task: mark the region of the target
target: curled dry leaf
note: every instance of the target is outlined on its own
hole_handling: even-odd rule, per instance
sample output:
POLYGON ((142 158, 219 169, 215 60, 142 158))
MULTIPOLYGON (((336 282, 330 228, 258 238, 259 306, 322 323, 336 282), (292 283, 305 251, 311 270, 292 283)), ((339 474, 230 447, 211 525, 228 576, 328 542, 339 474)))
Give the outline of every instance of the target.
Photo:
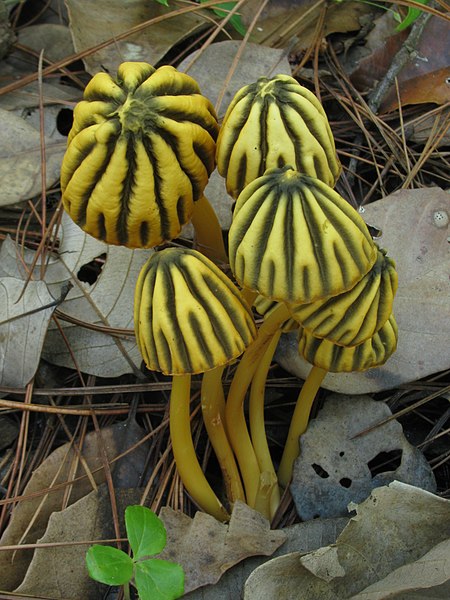
MULTIPOLYGON (((287 527, 282 530, 286 537, 286 541, 276 550, 272 556, 280 556, 294 551, 309 552, 326 545, 334 543, 348 521, 348 518, 337 518, 335 519, 319 519, 287 527)), ((200 588, 187 594, 185 599, 194 600, 222 600, 226 598, 241 598, 246 580, 257 567, 271 559, 266 556, 253 556, 242 561, 228 570, 217 583, 200 588)))
POLYGON ((393 571, 385 578, 377 582, 351 598, 351 600, 376 600, 425 598, 436 600, 440 599, 445 600, 450 597, 450 538, 438 544, 416 561, 407 564, 393 571))
MULTIPOLYGON (((412 190, 401 190, 383 199, 366 206, 363 215, 365 221, 383 232, 377 242, 395 260, 398 273, 399 285, 394 304, 394 313, 400 331, 397 350, 384 366, 360 373, 338 374, 327 374, 322 387, 348 394, 366 393, 393 388, 404 383, 450 368, 450 355, 448 351, 448 341, 450 337, 450 274, 450 195, 439 188, 424 188, 412 190)), ((311 367, 298 356, 296 334, 287 334, 280 345, 277 355, 278 362, 288 371, 304 379, 311 367)))
POLYGON ((301 588, 303 600, 336 600, 350 597, 402 566, 419 559, 437 545, 448 539, 450 528, 450 501, 406 484, 395 482, 388 486, 375 489, 369 498, 361 504, 350 506, 358 512, 350 521, 338 538, 335 544, 307 554, 295 552, 269 561, 254 571, 246 582, 244 600, 266 600, 296 598, 301 588))

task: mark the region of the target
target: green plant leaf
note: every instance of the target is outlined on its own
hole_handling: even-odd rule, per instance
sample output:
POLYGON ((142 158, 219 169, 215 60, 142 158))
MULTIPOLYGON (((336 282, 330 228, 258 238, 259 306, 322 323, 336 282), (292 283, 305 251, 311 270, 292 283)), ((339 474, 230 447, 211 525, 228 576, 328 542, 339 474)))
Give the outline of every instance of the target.
POLYGON ((136 560, 160 553, 164 548, 166 544, 166 531, 163 523, 153 511, 143 506, 136 505, 134 506, 128 506, 125 511, 125 521, 128 539, 132 550, 134 559, 136 560))
POLYGON ((110 585, 122 585, 128 582, 132 578, 133 572, 133 561, 125 552, 111 546, 93 545, 88 550, 86 556, 86 563, 89 574, 92 579, 110 585))
MULTIPOLYGON (((399 32, 404 30, 412 24, 418 17, 422 11, 420 8, 408 7, 408 11, 405 18, 399 24, 396 28, 396 31, 399 32)), ((425 5, 428 3, 428 0, 415 0, 417 3, 425 5)))
POLYGON ((179 564, 159 559, 149 559, 135 564, 135 580, 140 600, 174 600, 181 597, 184 593, 184 572, 182 568, 179 564))
POLYGON ((169 7, 168 0, 155 0, 155 1, 164 6, 169 7))
MULTIPOLYGON (((224 2, 211 9, 219 18, 223 18, 227 16, 228 12, 232 10, 236 3, 237 2, 224 2)), ((243 22, 240 14, 234 14, 229 21, 230 25, 241 35, 244 36, 246 33, 246 28, 243 22)), ((200 0, 201 4, 206 2, 209 0, 200 0)))

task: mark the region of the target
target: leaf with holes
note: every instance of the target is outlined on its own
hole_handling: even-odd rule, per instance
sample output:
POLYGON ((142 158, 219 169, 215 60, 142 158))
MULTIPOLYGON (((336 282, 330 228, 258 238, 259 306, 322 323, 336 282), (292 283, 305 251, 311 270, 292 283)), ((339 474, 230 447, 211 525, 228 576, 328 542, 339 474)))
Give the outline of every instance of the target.
MULTIPOLYGON (((138 372, 141 358, 134 340, 133 330, 133 308, 135 283, 139 272, 152 250, 132 250, 122 247, 113 247, 100 242, 85 234, 67 215, 63 215, 60 234, 59 258, 66 271, 66 277, 72 281, 74 287, 59 308, 62 315, 59 319, 62 331, 54 327, 50 328, 43 349, 43 357, 54 364, 74 368, 74 359, 79 369, 83 372, 102 377, 118 376, 124 373, 138 372), (130 334, 113 337, 106 332, 104 328, 128 329, 130 334)), ((60 277, 60 272, 55 278, 60 277)))

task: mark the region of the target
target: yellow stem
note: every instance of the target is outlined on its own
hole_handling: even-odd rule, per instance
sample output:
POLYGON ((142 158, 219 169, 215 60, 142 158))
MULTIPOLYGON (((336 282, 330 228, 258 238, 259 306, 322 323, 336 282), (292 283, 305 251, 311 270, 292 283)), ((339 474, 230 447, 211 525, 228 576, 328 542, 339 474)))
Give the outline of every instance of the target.
POLYGON ((211 443, 222 471, 227 496, 231 504, 238 500, 245 502, 245 496, 240 476, 234 456, 224 426, 224 397, 222 383, 222 376, 224 367, 218 367, 203 374, 201 393, 201 404, 204 422, 211 443))
POLYGON ((286 442, 278 472, 278 479, 279 483, 282 487, 286 487, 289 483, 292 476, 293 466, 294 462, 299 454, 299 438, 305 432, 307 428, 311 410, 314 400, 323 380, 327 373, 327 371, 319 367, 313 366, 307 377, 299 394, 292 418, 286 442))
MULTIPOLYGON (((276 484, 272 486, 269 503, 270 509, 270 517, 274 515, 280 500, 280 493, 275 470, 270 453, 265 428, 264 404, 267 375, 277 346, 281 335, 281 328, 273 336, 256 370, 251 386, 249 408, 249 418, 251 438, 261 473, 266 473, 269 480, 271 475, 276 484)), ((258 505, 258 497, 255 504, 258 505)), ((267 493, 263 487, 264 493, 267 493)))
POLYGON ((243 288, 241 291, 241 294, 244 300, 245 300, 249 307, 252 307, 253 304, 258 295, 258 293, 252 290, 247 288, 243 288))
POLYGON ((195 202, 194 209, 191 221, 195 230, 195 240, 198 250, 213 261, 228 264, 228 258, 225 249, 222 231, 218 218, 213 208, 206 197, 203 194, 200 199, 195 202))
POLYGON ((188 492, 201 509, 210 514, 220 521, 229 521, 229 515, 217 497, 207 481, 198 461, 193 443, 190 422, 190 388, 191 376, 187 374, 173 376, 169 417, 171 441, 175 462, 182 481, 188 492))
POLYGON ((244 413, 244 400, 254 374, 261 358, 274 335, 283 321, 291 316, 285 304, 280 303, 277 307, 267 318, 258 331, 258 336, 246 350, 242 356, 232 381, 226 404, 226 416, 227 430, 232 448, 236 456, 243 480, 248 505, 254 508, 261 474, 257 458, 248 431, 244 413))

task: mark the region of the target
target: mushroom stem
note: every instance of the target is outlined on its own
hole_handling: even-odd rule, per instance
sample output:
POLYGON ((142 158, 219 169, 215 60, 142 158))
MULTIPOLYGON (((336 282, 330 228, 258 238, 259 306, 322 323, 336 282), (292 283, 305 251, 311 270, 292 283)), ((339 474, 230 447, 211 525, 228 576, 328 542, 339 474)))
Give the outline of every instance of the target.
MULTIPOLYGON (((281 328, 273 336, 258 366, 252 381, 250 394, 249 409, 249 422, 252 442, 261 472, 272 475, 275 483, 271 490, 269 503, 270 509, 270 516, 273 517, 280 500, 280 494, 275 471, 269 449, 265 428, 264 408, 265 386, 270 365, 281 335, 281 328)), ((258 497, 256 503, 258 506, 258 497)))
POLYGON ((294 462, 299 454, 299 438, 305 432, 307 428, 311 410, 314 400, 324 378, 328 371, 317 366, 313 366, 306 379, 299 394, 291 421, 286 442, 278 472, 278 480, 280 485, 285 488, 289 483, 292 476, 293 466, 294 462))
POLYGON ((225 404, 221 378, 225 367, 221 366, 204 373, 202 381, 201 392, 201 404, 203 417, 208 436, 222 471, 227 497, 232 505, 237 500, 245 501, 245 496, 240 476, 234 456, 225 429, 225 404))
POLYGON ((229 521, 229 515, 217 497, 207 481, 198 461, 193 443, 190 425, 190 388, 191 378, 190 374, 173 376, 169 415, 170 431, 173 453, 178 472, 185 487, 196 503, 205 511, 221 521, 229 521))
POLYGON ((198 250, 213 261, 228 264, 228 258, 225 249, 222 231, 217 215, 210 203, 203 193, 200 198, 194 203, 194 210, 191 219, 195 232, 195 239, 198 250))
POLYGON ((290 317, 289 309, 281 302, 267 318, 259 329, 257 338, 250 344, 242 356, 233 378, 226 403, 226 415, 227 429, 231 445, 236 456, 243 480, 248 505, 253 508, 255 505, 261 472, 248 430, 244 413, 244 403, 245 397, 260 360, 281 324, 290 317))

